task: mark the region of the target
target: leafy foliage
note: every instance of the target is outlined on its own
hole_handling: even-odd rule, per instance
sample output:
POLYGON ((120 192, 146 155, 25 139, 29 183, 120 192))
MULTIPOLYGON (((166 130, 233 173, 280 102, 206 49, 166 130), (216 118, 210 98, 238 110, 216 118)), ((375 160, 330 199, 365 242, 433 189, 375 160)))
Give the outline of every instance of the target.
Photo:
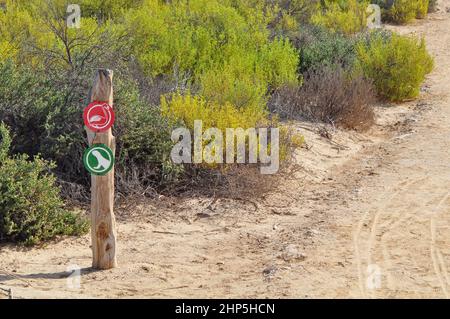
POLYGON ((414 37, 402 36, 394 34, 387 38, 379 34, 375 33, 369 42, 360 42, 357 47, 358 63, 358 68, 365 76, 373 81, 379 95, 384 98, 394 101, 401 101, 407 99, 414 98, 418 96, 421 83, 424 81, 426 75, 432 71, 433 67, 433 59, 427 51, 424 39, 420 40, 414 37))
POLYGON ((140 194, 145 193, 145 189, 158 187, 175 182, 182 172, 182 168, 172 164, 169 157, 172 146, 171 137, 172 126, 168 119, 162 115, 158 107, 149 105, 140 95, 135 83, 116 81, 115 105, 117 118, 114 133, 116 137, 117 159, 116 165, 117 185, 118 191, 125 195, 139 192, 140 194))
POLYGON ((415 18, 425 18, 428 12, 430 1, 428 0, 397 0, 393 1, 391 0, 373 0, 372 3, 378 4, 383 10, 383 15, 386 20, 396 23, 401 24, 405 24, 409 22, 415 18))
POLYGON ((225 133, 226 128, 245 128, 257 127, 257 124, 265 119, 265 113, 259 109, 246 108, 242 110, 227 102, 222 105, 215 102, 208 102, 200 96, 196 96, 188 95, 184 96, 175 94, 169 98, 163 98, 161 107, 163 114, 176 120, 181 120, 185 126, 193 131, 195 119, 203 121, 203 126, 206 128, 216 127, 225 133))
POLYGON ((145 73, 151 76, 171 74, 178 79, 187 77, 189 83, 198 86, 207 99, 213 99, 219 103, 228 102, 238 105, 247 105, 261 104, 267 89, 278 87, 283 84, 297 81, 296 68, 298 61, 298 55, 288 41, 282 39, 270 41, 267 25, 271 18, 270 14, 265 14, 259 5, 252 7, 245 1, 219 1, 215 0, 177 1, 168 4, 149 0, 140 8, 129 12, 126 20, 130 29, 136 30, 133 42, 133 49, 145 73))
POLYGON ((7 153, 11 141, 6 125, 0 124, 0 133, 2 140, 0 147, 0 241, 22 242, 26 244, 35 244, 59 235, 78 235, 86 233, 88 229, 88 223, 83 219, 64 209, 63 202, 59 194, 59 190, 55 185, 55 178, 47 172, 53 165, 37 157, 30 161, 27 155, 21 155, 14 157, 8 157, 7 153))
POLYGON ((300 72, 304 73, 311 69, 315 69, 322 66, 332 66, 337 65, 341 66, 345 69, 351 69, 356 59, 355 44, 356 41, 352 38, 341 34, 334 34, 327 30, 321 27, 310 26, 303 29, 294 43, 299 48, 300 54, 300 72))
POLYGON ((359 0, 349 0, 345 1, 339 0, 325 0, 321 2, 321 9, 316 14, 312 16, 311 20, 313 24, 323 26, 335 32, 341 32, 347 34, 353 34, 361 31, 367 27, 367 20, 366 11, 369 1, 359 0))

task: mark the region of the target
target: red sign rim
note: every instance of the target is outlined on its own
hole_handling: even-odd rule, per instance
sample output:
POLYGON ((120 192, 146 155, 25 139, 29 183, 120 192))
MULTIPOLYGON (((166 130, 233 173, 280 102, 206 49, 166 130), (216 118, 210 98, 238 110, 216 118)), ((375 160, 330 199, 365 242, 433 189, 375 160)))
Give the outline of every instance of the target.
POLYGON ((104 132, 110 129, 114 123, 115 121, 115 116, 113 108, 106 102, 104 102, 94 101, 87 106, 84 111, 83 116, 85 126, 90 130, 94 132, 104 132), (89 120, 89 116, 91 111, 97 107, 102 107, 105 115, 106 117, 106 114, 108 118, 108 122, 103 125, 100 126, 92 124, 89 120))

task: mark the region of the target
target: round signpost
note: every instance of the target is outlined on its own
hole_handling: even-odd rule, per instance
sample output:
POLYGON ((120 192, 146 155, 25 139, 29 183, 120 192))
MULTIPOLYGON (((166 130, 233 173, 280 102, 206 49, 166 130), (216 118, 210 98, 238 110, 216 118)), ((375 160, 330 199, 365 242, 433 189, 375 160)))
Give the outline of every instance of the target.
POLYGON ((115 115, 112 107, 106 102, 102 102, 94 101, 87 106, 84 111, 83 116, 84 122, 87 128, 93 132, 105 132, 113 126, 115 119, 115 115))
POLYGON ((114 156, 112 150, 104 144, 95 144, 89 148, 85 150, 83 158, 83 162, 85 167, 91 174, 99 176, 103 176, 110 172, 114 165, 114 156))

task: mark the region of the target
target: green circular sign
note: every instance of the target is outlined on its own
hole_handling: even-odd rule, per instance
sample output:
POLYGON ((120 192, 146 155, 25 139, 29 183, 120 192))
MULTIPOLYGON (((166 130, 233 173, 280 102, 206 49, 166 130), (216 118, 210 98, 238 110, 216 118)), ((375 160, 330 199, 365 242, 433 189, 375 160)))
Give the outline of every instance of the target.
POLYGON ((113 168, 114 164, 114 156, 112 150, 104 144, 96 144, 85 150, 83 158, 83 162, 85 167, 91 174, 101 176, 106 175, 113 168))

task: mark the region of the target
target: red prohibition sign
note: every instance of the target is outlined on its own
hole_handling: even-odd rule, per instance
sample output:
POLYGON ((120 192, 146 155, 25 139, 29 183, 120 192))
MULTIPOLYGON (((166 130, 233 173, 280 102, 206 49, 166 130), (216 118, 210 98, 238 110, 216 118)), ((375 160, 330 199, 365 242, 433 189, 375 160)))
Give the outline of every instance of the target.
POLYGON ((115 119, 115 115, 113 109, 110 105, 105 102, 94 101, 87 106, 84 111, 83 117, 86 127, 90 130, 94 132, 104 132, 111 128, 114 123, 115 119))

